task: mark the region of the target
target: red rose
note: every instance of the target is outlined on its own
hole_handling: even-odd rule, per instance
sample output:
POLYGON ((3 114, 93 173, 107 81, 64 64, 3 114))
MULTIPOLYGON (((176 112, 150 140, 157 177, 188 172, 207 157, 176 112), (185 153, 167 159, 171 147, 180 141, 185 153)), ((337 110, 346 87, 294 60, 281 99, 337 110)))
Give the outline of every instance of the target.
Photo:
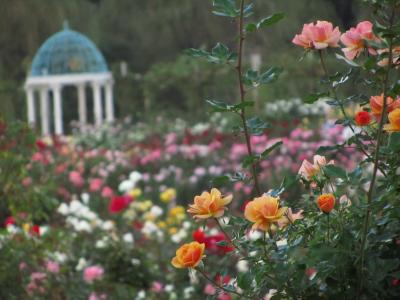
POLYGON ((366 126, 370 124, 371 120, 371 115, 366 111, 361 111, 357 113, 355 117, 355 123, 359 126, 366 126))
POLYGON ((223 233, 219 233, 217 234, 212 236, 206 237, 206 242, 205 240, 206 245, 206 249, 215 254, 217 254, 222 255, 233 251, 234 249, 227 239, 226 237, 223 233), (219 245, 220 241, 221 242, 225 241, 224 245, 219 245))
POLYGON ((109 205, 109 212, 113 214, 116 213, 118 213, 127 208, 132 200, 132 197, 128 196, 130 195, 125 195, 123 196, 117 196, 113 197, 109 205))
POLYGON ((40 226, 38 225, 33 225, 31 229, 30 228, 30 232, 31 236, 40 236, 40 226))
POLYGON ((12 225, 15 225, 15 220, 13 216, 10 216, 6 218, 5 223, 4 222, 5 227, 12 225))
POLYGON ((39 151, 44 151, 47 147, 47 146, 41 139, 37 139, 39 140, 36 140, 36 146, 38 147, 39 151))
POLYGON ((206 243, 206 238, 205 233, 200 229, 196 229, 198 230, 194 231, 192 235, 194 240, 198 242, 199 243, 206 243))

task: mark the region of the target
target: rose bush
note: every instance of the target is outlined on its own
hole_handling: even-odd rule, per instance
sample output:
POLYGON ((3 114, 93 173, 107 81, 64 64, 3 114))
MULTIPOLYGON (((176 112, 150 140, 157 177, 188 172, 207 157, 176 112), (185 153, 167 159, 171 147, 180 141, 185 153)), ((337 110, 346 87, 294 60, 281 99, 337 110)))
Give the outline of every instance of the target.
POLYGON ((123 122, 99 128, 79 128, 72 137, 60 136, 37 138, 26 125, 0 123, 0 158, 1 202, 0 221, 4 225, 0 232, 0 299, 11 299, 258 299, 396 299, 399 295, 399 227, 400 157, 399 88, 397 75, 399 35, 397 21, 399 4, 397 0, 365 1, 378 12, 379 20, 363 21, 343 34, 340 28, 327 21, 317 21, 305 25, 292 42, 320 59, 324 75, 320 92, 304 97, 305 104, 283 100, 265 105, 268 111, 249 118, 253 104, 249 90, 274 82, 283 71, 280 67, 270 67, 264 71, 246 70, 243 53, 246 38, 284 18, 280 12, 255 21, 253 1, 214 0, 214 13, 236 22, 238 30, 237 51, 219 43, 212 50, 188 49, 187 54, 232 68, 239 81, 239 99, 237 103, 208 100, 214 115, 211 121, 195 124, 178 120, 156 120, 151 125, 123 122), (331 53, 338 59, 337 72, 331 72, 324 61, 331 53), (348 86, 363 91, 354 95, 345 95, 348 86))

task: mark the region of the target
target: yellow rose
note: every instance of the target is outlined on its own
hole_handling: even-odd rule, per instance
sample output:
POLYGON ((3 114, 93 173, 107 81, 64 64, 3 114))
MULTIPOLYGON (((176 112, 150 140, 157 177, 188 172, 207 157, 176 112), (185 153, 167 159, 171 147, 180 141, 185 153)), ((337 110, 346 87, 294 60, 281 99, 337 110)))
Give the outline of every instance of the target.
POLYGON ((168 188, 160 194, 160 200, 166 203, 168 203, 172 201, 176 198, 176 190, 172 188, 168 188))
POLYGON ((129 193, 129 194, 132 198, 136 198, 141 196, 142 194, 142 192, 140 188, 136 188, 132 190, 129 193))

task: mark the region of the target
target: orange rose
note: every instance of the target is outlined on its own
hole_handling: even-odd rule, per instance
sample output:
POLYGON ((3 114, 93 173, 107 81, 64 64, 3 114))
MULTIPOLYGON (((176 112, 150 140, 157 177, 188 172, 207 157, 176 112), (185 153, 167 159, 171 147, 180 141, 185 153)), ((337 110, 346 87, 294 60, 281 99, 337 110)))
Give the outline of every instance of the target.
POLYGON ((192 214, 194 218, 204 219, 212 217, 217 218, 223 215, 226 208, 225 206, 232 201, 232 195, 230 195, 223 197, 221 193, 218 189, 214 188, 210 192, 204 192, 199 196, 194 197, 194 204, 189 205, 189 209, 187 211, 192 214))
POLYGON ((273 223, 285 221, 285 216, 283 215, 287 212, 287 207, 279 208, 279 198, 275 198, 268 195, 263 195, 263 196, 256 198, 252 201, 249 202, 246 206, 244 215, 247 220, 254 223, 252 227, 253 230, 260 229, 258 230, 268 231, 273 223))
POLYGON ((318 206, 322 212, 326 213, 330 213, 333 208, 334 208, 335 202, 335 198, 333 194, 323 194, 318 197, 317 202, 318 206))
MULTIPOLYGON (((370 106, 373 114, 379 119, 382 113, 383 109, 383 94, 382 94, 378 96, 372 96, 370 99, 370 106)), ((389 112, 389 113, 400 106, 400 101, 398 98, 396 101, 392 98, 391 97, 387 97, 387 112, 389 112)))
POLYGON ((205 247, 205 243, 192 242, 182 245, 176 252, 176 256, 171 260, 172 265, 176 268, 194 268, 198 266, 202 259, 204 255, 205 247))
POLYGON ((399 131, 400 131, 400 108, 398 108, 394 110, 388 115, 389 123, 384 126, 384 130, 392 132, 399 131))

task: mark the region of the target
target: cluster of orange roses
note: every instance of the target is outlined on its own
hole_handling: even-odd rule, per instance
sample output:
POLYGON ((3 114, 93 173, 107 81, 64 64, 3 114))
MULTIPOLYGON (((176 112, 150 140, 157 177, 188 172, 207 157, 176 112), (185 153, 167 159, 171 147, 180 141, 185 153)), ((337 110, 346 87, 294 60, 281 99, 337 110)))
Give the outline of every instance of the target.
MULTIPOLYGON (((400 97, 395 100, 391 97, 387 97, 386 101, 389 123, 384 126, 384 129, 389 132, 400 131, 400 97)), ((375 119, 379 121, 382 117, 384 102, 384 98, 383 94, 378 96, 372 96, 369 103, 371 112, 375 119)), ((355 123, 359 126, 368 126, 371 122, 371 114, 367 111, 364 110, 357 113, 355 117, 355 123)))
MULTIPOLYGON (((263 195, 247 203, 244 214, 246 219, 253 223, 252 229, 266 231, 275 230, 276 226, 283 227, 296 220, 302 218, 301 212, 294 214, 289 207, 280 207, 279 198, 268 195, 263 195)), ((194 197, 194 203, 190 205, 188 211, 196 219, 218 218, 223 216, 226 207, 232 200, 232 195, 223 196, 218 189, 214 188, 209 192, 204 191, 201 195, 194 197)), ((198 266, 204 256, 205 243, 191 242, 182 246, 176 251, 176 255, 172 260, 172 265, 177 268, 194 268, 198 266)))

